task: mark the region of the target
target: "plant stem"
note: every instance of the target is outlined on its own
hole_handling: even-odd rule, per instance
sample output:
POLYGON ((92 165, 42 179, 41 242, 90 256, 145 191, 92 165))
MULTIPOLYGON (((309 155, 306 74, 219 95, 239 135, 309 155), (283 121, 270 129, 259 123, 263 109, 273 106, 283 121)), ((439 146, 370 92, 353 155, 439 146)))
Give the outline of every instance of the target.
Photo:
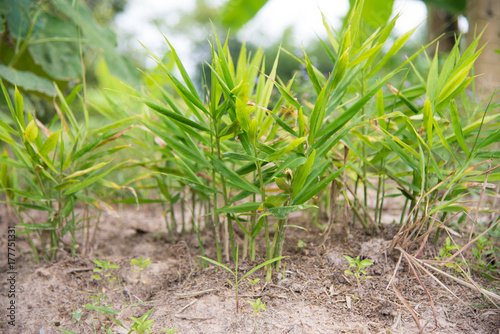
MULTIPOLYGON (((202 239, 200 233, 200 224, 196 224, 195 214, 196 194, 193 190, 192 195, 192 214, 191 212, 192 222, 193 228, 194 228, 197 235, 198 242, 200 250, 201 256, 205 257, 202 239)), ((207 268, 207 264, 205 260, 203 258, 202 263, 203 268, 207 268)))

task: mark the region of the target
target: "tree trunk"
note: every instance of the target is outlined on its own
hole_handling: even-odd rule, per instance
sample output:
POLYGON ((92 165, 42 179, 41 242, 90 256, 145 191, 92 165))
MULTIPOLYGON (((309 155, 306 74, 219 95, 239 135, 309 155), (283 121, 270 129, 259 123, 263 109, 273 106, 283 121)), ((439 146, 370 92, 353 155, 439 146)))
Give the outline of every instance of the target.
MULTIPOLYGON (((427 5, 428 17, 427 21, 428 33, 428 40, 431 41, 440 36, 443 35, 439 41, 439 52, 450 52, 455 44, 455 39, 459 33, 457 16, 441 8, 431 5, 427 5)), ((435 45, 434 43, 431 49, 431 55, 435 52, 435 45)))
POLYGON ((495 91, 494 90, 500 88, 500 55, 494 51, 500 49, 500 0, 469 0, 467 7, 467 16, 469 23, 469 31, 467 35, 467 40, 469 44, 473 39, 475 31, 479 34, 484 28, 485 30, 481 39, 480 46, 487 42, 488 43, 475 63, 475 75, 483 74, 476 79, 476 88, 478 95, 485 98, 495 91))

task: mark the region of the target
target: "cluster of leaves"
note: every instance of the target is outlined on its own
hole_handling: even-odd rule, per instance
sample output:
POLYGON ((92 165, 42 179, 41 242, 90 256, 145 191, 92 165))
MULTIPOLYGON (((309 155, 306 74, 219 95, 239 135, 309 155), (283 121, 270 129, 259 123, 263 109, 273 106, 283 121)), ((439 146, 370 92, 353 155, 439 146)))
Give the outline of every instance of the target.
POLYGON ((347 275, 351 275, 355 277, 357 282, 358 287, 359 287, 362 280, 371 278, 371 276, 367 276, 366 273, 367 275, 365 268, 370 266, 374 263, 370 261, 365 259, 366 260, 361 260, 359 255, 354 259, 348 255, 344 255, 345 259, 348 260, 349 264, 349 268, 354 268, 354 272, 348 269, 347 269, 343 272, 347 275))
POLYGON ((80 243, 87 253, 95 235, 90 232, 90 221, 99 221, 100 215, 94 216, 88 211, 90 207, 101 209, 111 207, 103 200, 105 196, 103 190, 107 188, 116 189, 117 185, 103 179, 107 175, 123 166, 126 162, 116 163, 110 167, 113 155, 117 152, 130 146, 119 145, 109 149, 100 148, 116 140, 130 129, 122 126, 131 119, 121 120, 103 127, 93 129, 89 127, 89 118, 86 112, 84 122, 78 122, 70 106, 78 96, 81 86, 77 86, 67 97, 63 96, 57 85, 54 86, 59 98, 53 102, 57 113, 48 126, 40 122, 33 113, 25 113, 24 99, 19 91, 15 89, 15 104, 12 103, 6 88, 0 79, 1 86, 11 115, 12 125, 0 121, 0 139, 6 143, 11 153, 5 150, 1 158, 0 181, 8 203, 13 205, 24 231, 32 247, 35 258, 39 260, 38 252, 32 240, 31 233, 39 234, 45 258, 54 258, 66 234, 71 234, 71 251, 74 256, 80 243), (34 209, 48 214, 45 222, 29 220, 22 213, 29 209, 34 209), (77 203, 83 203, 85 207, 84 214, 80 218, 76 211, 77 203), (76 239, 76 231, 83 228, 86 232, 79 244, 76 239), (47 246, 42 234, 45 230, 50 234, 50 240, 47 246), (121 126, 120 132, 115 130, 121 126))
POLYGON ((49 125, 42 127, 33 114, 25 111, 20 92, 16 93, 14 108, 4 88, 12 118, 0 124, 0 134, 16 158, 6 152, 2 158, 1 181, 9 203, 14 205, 19 214, 26 208, 51 212, 47 224, 21 222, 27 235, 47 229, 51 232, 51 244, 47 254, 53 257, 64 234, 71 231, 73 238, 72 252, 76 252, 77 244, 74 232, 88 222, 89 216, 78 219, 74 209, 77 202, 99 208, 107 206, 102 199, 118 190, 129 190, 133 195, 119 202, 145 204, 153 202, 169 203, 166 226, 173 239, 179 231, 173 206, 181 201, 184 232, 184 211, 191 210, 192 226, 198 236, 200 252, 204 256, 201 228, 210 227, 214 230, 218 264, 223 259, 237 261, 238 246, 233 229, 244 232, 243 255, 255 260, 257 238, 264 237, 269 281, 272 263, 279 268, 283 245, 289 214, 312 207, 309 201, 319 195, 329 183, 338 182, 342 199, 366 228, 377 229, 381 222, 385 198, 401 196, 404 200, 400 232, 393 242, 394 247, 408 248, 427 238, 460 213, 470 211, 472 207, 465 196, 479 186, 487 194, 486 180, 499 178, 491 166, 499 152, 485 150, 500 138, 497 114, 487 114, 488 107, 470 100, 465 89, 474 81, 469 74, 481 50, 476 39, 461 53, 457 45, 443 61, 437 53, 432 57, 426 54, 424 46, 393 69, 388 65, 408 41, 415 29, 404 34, 386 48, 397 19, 384 22, 370 34, 365 34, 364 1, 358 1, 350 13, 346 24, 337 34, 324 20, 329 40, 320 42, 334 65, 327 76, 314 66, 305 50, 302 59, 288 52, 304 67, 312 85, 310 95, 299 99, 294 92, 295 78, 286 83, 276 75, 281 49, 269 70, 262 49, 250 54, 243 43, 237 59, 233 59, 227 41, 222 43, 215 32, 211 43, 211 59, 208 63, 210 82, 204 85, 202 97, 169 41, 173 63, 168 64, 152 54, 163 74, 146 74, 148 82, 156 86, 147 94, 135 92, 135 98, 145 105, 142 114, 137 115, 114 103, 109 110, 98 110, 110 123, 93 128, 83 102, 84 122, 79 122, 70 108, 75 98, 80 96, 78 87, 65 98, 58 89, 57 115, 49 125), (113 155, 131 145, 139 162, 130 161, 110 164, 113 155), (375 212, 367 210, 369 188, 377 191, 375 212), (124 144, 106 150, 103 146, 117 140, 125 140, 124 144), (109 179, 118 169, 122 173, 119 185, 109 179), (124 167, 136 167, 130 178, 125 177, 124 167), (413 64, 420 54, 424 67, 413 64), (359 201, 358 194, 361 187, 364 197, 359 201))

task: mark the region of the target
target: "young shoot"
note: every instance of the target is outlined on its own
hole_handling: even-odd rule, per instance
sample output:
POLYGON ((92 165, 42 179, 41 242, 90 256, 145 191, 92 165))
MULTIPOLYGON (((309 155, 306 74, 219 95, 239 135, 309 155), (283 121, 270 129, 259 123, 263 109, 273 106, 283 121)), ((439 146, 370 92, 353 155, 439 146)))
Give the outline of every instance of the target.
POLYGON ((250 270, 241 277, 238 277, 238 247, 236 247, 235 265, 235 269, 234 271, 229 268, 223 264, 211 259, 205 257, 199 256, 203 259, 211 263, 224 269, 232 274, 234 280, 227 280, 235 291, 235 296, 236 312, 237 314, 239 309, 238 298, 238 287, 242 280, 243 280, 251 274, 257 270, 263 267, 285 258, 285 256, 280 256, 264 262, 258 265, 250 270))
POLYGON ((260 311, 266 311, 265 303, 260 301, 262 300, 259 297, 255 302, 250 300, 247 300, 247 302, 251 305, 254 312, 254 318, 255 332, 259 334, 257 318, 260 313, 260 311))
POLYGON ((366 275, 366 271, 363 269, 370 266, 374 263, 368 260, 360 260, 359 256, 355 259, 352 258, 347 255, 344 255, 344 259, 345 257, 349 262, 349 268, 354 268, 354 272, 348 269, 347 269, 343 272, 347 275, 351 275, 355 277, 357 282, 358 288, 360 287, 360 282, 371 277, 366 275))

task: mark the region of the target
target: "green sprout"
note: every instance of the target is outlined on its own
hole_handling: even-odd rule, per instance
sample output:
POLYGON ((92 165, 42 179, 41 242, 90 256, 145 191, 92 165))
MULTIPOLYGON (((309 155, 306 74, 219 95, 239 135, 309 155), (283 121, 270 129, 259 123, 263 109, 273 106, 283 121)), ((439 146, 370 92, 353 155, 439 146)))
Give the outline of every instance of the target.
POLYGON ((251 305, 254 312, 254 316, 255 332, 258 333, 258 325, 257 318, 260 313, 260 311, 266 311, 265 303, 260 301, 262 300, 259 297, 255 302, 250 300, 247 300, 247 302, 251 305))
POLYGON ((258 283, 260 280, 260 278, 257 278, 253 280, 249 278, 247 278, 248 281, 251 286, 251 289, 254 290, 254 285, 258 283))
POLYGON ((152 324, 153 326, 154 320, 150 319, 149 321, 148 318, 151 314, 154 309, 154 306, 153 308, 149 310, 149 311, 139 318, 131 317, 130 317, 134 322, 129 331, 128 334, 133 333, 134 331, 140 334, 146 334, 150 333, 151 329, 152 324))
POLYGON ((372 262, 368 260, 360 260, 359 256, 355 259, 352 258, 347 255, 343 255, 349 262, 349 268, 355 268, 355 271, 353 272, 347 268, 344 272, 345 274, 354 276, 356 278, 358 287, 359 289, 361 280, 371 278, 371 276, 366 276, 366 271, 363 269, 374 264, 372 262))
POLYGON ((93 279, 97 280, 108 279, 110 283, 114 281, 118 278, 116 276, 112 276, 111 271, 113 269, 119 269, 120 267, 119 265, 111 264, 108 259, 103 262, 99 260, 96 259, 92 261, 99 267, 94 268, 92 272, 99 273, 101 274, 95 274, 91 276, 93 279))
POLYGON ((227 280, 235 291, 236 314, 239 309, 238 298, 238 287, 242 280, 244 279, 255 271, 263 267, 280 260, 286 257, 284 256, 280 256, 264 262, 258 265, 250 270, 240 278, 238 278, 238 247, 236 247, 235 265, 235 269, 234 271, 229 268, 223 264, 211 259, 204 257, 200 257, 207 261, 224 269, 232 274, 234 281, 227 280))
MULTIPOLYGON (((148 267, 152 262, 149 258, 145 260, 143 258, 141 256, 139 260, 135 259, 132 259, 131 262, 132 265, 136 266, 136 268, 134 268, 134 272, 139 273, 139 281, 142 281, 142 273, 144 270, 144 269, 148 267)), ((143 281, 143 283, 148 283, 145 281, 143 281)))

